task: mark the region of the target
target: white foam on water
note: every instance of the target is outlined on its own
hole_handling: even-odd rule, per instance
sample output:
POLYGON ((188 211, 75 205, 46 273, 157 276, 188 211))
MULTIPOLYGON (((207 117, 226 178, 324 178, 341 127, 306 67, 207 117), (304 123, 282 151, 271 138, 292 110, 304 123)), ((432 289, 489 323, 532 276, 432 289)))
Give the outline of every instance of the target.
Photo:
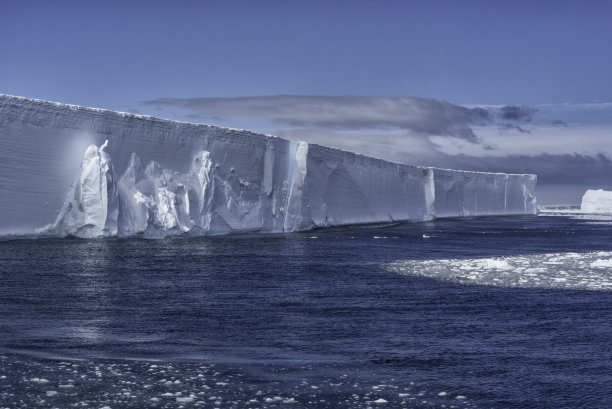
POLYGON ((612 291, 612 252, 593 252, 581 253, 570 252, 566 253, 550 253, 501 257, 472 258, 464 259, 412 260, 400 260, 384 265, 384 268, 395 273, 433 278, 439 280, 475 285, 485 285, 501 287, 536 288, 578 289, 608 291, 612 291))

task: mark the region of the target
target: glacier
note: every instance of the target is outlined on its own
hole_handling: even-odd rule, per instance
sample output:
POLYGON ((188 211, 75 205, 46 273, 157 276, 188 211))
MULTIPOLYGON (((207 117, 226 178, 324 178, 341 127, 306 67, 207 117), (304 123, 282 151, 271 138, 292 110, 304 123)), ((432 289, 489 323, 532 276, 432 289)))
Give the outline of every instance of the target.
POLYGON ((121 237, 140 236, 148 238, 213 235, 241 232, 297 232, 322 227, 383 222, 419 221, 450 217, 537 214, 536 175, 474 172, 425 167, 391 162, 333 148, 235 129, 181 122, 0 94, 0 237, 31 236, 121 237))
POLYGON ((585 193, 582 198, 581 202, 580 211, 583 213, 589 213, 612 214, 612 192, 600 189, 594 190, 589 189, 585 193))

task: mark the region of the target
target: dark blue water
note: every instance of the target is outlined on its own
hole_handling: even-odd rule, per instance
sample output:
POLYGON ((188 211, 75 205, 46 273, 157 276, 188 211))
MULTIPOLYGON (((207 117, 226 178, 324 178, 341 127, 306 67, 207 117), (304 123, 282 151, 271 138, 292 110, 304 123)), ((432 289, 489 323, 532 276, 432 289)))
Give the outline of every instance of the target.
MULTIPOLYGON (((536 407, 612 407, 612 292, 568 287, 554 288, 533 286, 471 285, 390 271, 387 264, 401 260, 424 261, 573 252, 583 254, 612 251, 612 224, 565 217, 452 219, 392 226, 343 228, 288 235, 250 235, 200 239, 97 241, 71 240, 31 240, 0 242, 0 408, 52 407, 135 408, 148 407, 437 407, 519 408, 536 407)), ((594 269, 604 284, 612 268, 594 269)))

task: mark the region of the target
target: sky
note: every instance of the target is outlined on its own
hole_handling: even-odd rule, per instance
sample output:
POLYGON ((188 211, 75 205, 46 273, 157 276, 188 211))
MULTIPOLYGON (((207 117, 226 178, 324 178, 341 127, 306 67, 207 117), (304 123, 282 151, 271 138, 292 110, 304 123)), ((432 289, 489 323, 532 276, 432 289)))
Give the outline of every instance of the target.
POLYGON ((251 130, 336 147, 398 162, 470 170, 538 174, 538 198, 541 204, 565 203, 578 204, 586 188, 612 189, 612 1, 363 1, 138 1, 0 1, 0 93, 251 130))

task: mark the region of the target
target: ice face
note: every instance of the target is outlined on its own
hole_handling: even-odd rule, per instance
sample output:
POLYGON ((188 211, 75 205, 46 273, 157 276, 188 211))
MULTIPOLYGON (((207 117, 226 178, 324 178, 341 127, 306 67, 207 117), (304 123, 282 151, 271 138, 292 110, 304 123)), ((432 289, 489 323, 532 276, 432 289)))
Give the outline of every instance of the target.
POLYGON ((587 190, 583 196, 581 203, 580 211, 584 213, 595 213, 612 214, 612 192, 599 189, 597 190, 587 190))
POLYGON ((105 150, 108 140, 100 147, 92 145, 88 147, 84 155, 80 173, 67 199, 63 210, 54 228, 57 235, 73 235, 79 237, 101 237, 117 235, 118 195, 111 159, 105 150))
POLYGON ((419 221, 442 217, 536 213, 535 176, 466 172, 413 166, 385 161, 331 148, 238 130, 186 123, 0 95, 0 225, 0 235, 41 233, 84 237, 129 236, 162 237, 176 235, 198 235, 253 231, 264 232, 292 232, 327 226, 398 221, 419 221))
POLYGON ((434 169, 435 201, 435 216, 440 217, 471 216, 484 215, 509 215, 532 214, 537 213, 537 205, 535 191, 537 179, 535 175, 516 175, 470 172, 440 169, 434 169))
POLYGON ((129 236, 143 232, 147 227, 149 219, 149 210, 154 204, 153 200, 138 189, 137 184, 145 180, 145 175, 138 155, 134 153, 130 156, 130 161, 126 170, 118 182, 119 202, 119 212, 118 216, 119 232, 119 236, 129 236))

